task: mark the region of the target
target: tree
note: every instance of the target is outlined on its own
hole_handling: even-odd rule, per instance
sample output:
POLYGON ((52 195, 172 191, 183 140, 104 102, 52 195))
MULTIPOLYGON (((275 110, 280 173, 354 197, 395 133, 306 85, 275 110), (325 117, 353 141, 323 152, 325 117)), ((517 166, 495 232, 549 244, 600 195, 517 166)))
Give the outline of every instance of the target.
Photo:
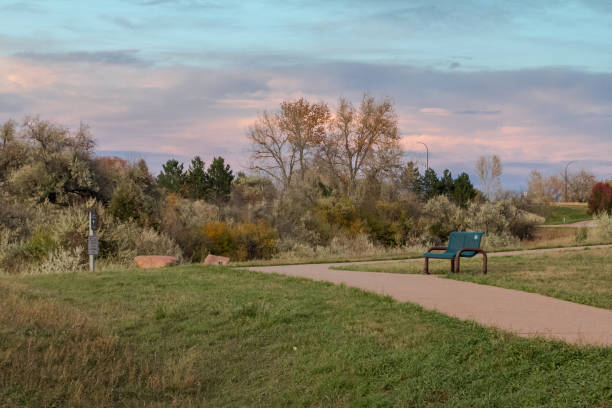
POLYGON ((414 162, 410 161, 402 167, 398 177, 398 185, 402 191, 414 194, 418 196, 423 192, 423 188, 421 182, 421 177, 419 171, 414 162))
POLYGON ((488 158, 483 156, 479 158, 476 164, 476 171, 483 187, 483 191, 485 195, 489 200, 493 199, 494 194, 501 191, 501 182, 500 177, 502 173, 502 166, 501 161, 497 155, 488 158))
POLYGON ((10 119, 0 127, 0 137, 1 141, 0 150, 0 182, 5 180, 13 170, 15 170, 27 163, 29 154, 28 153, 28 146, 24 143, 17 139, 17 125, 15 121, 10 119))
POLYGON ((206 173, 206 178, 208 193, 208 199, 219 207, 228 201, 230 197, 232 184, 234 177, 229 165, 225 165, 224 159, 221 157, 215 157, 213 160, 206 173))
POLYGON ((469 178, 468 174, 463 172, 454 180, 453 187, 453 192, 452 196, 455 203, 464 208, 466 208, 470 201, 476 197, 476 191, 469 178))
POLYGON ((547 177, 543 176, 538 170, 532 170, 528 180, 528 194, 531 199, 540 202, 550 202, 559 201, 562 197, 564 182, 563 178, 561 176, 555 175, 547 177))
POLYGON ((291 150, 296 152, 296 156, 300 180, 304 181, 305 174, 308 167, 309 156, 312 152, 313 148, 318 146, 325 138, 325 128, 328 122, 330 115, 329 109, 325 103, 310 103, 303 98, 291 102, 285 101, 281 103, 280 111, 277 116, 280 131, 286 134, 291 150))
POLYGON ((17 123, 13 119, 9 119, 8 121, 4 123, 0 129, 0 137, 2 140, 2 149, 5 150, 8 144, 15 140, 17 123))
POLYGON ((420 183, 422 187, 425 201, 427 201, 431 198, 439 195, 438 192, 439 180, 435 171, 433 168, 428 168, 425 172, 420 183))
POLYGON ((14 170, 9 181, 11 190, 24 198, 33 198, 39 201, 47 200, 52 203, 68 205, 76 201, 96 196, 99 189, 95 179, 93 153, 95 144, 87 126, 83 124, 74 132, 48 121, 37 118, 26 118, 22 128, 22 136, 28 148, 28 153, 18 169, 14 170))
POLYGON ((206 177, 205 164, 199 156, 195 156, 192 160, 189 168, 186 174, 186 188, 188 196, 193 199, 199 200, 205 198, 208 190, 207 178, 206 177))
POLYGON ((246 136, 251 140, 252 149, 251 158, 253 162, 252 167, 256 170, 260 171, 271 177, 286 191, 291 184, 298 157, 295 147, 291 145, 288 134, 281 131, 277 116, 265 111, 249 129, 246 136))
POLYGON ((122 221, 136 220, 138 221, 144 213, 144 204, 143 193, 139 186, 132 180, 126 177, 119 182, 115 190, 109 206, 109 211, 113 216, 122 221))
POLYGON ((612 214, 612 186, 606 183, 599 182, 593 186, 591 194, 588 201, 589 214, 593 215, 596 214, 604 213, 612 214))
POLYGON ((439 194, 447 195, 449 198, 453 198, 454 186, 454 181, 452 177, 452 173, 447 169, 445 169, 439 181, 437 188, 439 194))
POLYGON ((331 130, 327 133, 321 149, 321 153, 333 176, 343 188, 345 194, 349 195, 355 190, 357 179, 368 174, 376 175, 398 167, 400 155, 397 117, 389 99, 378 102, 372 97, 365 94, 358 109, 352 103, 345 99, 340 99, 338 108, 331 124, 331 130))
POLYGON ((591 172, 581 169, 578 173, 570 175, 568 184, 568 200, 576 202, 586 202, 590 195, 591 190, 596 183, 596 179, 595 175, 591 172))
POLYGON ((157 182, 159 186, 167 190, 168 192, 175 193, 179 192, 184 186, 186 177, 183 164, 178 162, 176 159, 169 159, 162 167, 161 171, 157 178, 157 182))

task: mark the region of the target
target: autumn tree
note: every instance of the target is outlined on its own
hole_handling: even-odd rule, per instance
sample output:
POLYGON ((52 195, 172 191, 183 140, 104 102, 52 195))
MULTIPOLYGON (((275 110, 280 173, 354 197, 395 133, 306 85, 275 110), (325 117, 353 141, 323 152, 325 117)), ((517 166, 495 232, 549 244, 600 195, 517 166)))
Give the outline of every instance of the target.
POLYGON ((291 150, 295 151, 297 168, 301 181, 304 181, 305 174, 309 166, 309 159, 313 152, 325 138, 325 128, 328 122, 330 115, 329 108, 323 103, 309 103, 304 97, 292 102, 285 101, 281 103, 280 111, 277 115, 279 130, 286 135, 291 150))
POLYGON ((363 177, 369 173, 376 175, 382 172, 388 171, 399 166, 400 150, 397 118, 390 99, 385 99, 379 102, 365 93, 359 107, 355 107, 351 102, 345 99, 340 99, 338 107, 322 145, 320 153, 333 176, 343 188, 345 194, 350 195, 355 189, 358 178, 363 177))
POLYGON ((324 138, 325 128, 329 118, 329 109, 324 103, 311 103, 302 98, 295 101, 286 101, 281 103, 280 110, 275 113, 264 112, 247 131, 247 136, 250 140, 252 148, 251 156, 253 169, 260 171, 271 177, 286 190, 291 184, 296 173, 298 173, 302 181, 309 166, 309 160, 318 146, 324 138))
POLYGON ((481 156, 476 163, 476 171, 482 185, 485 196, 490 200, 492 200, 495 193, 501 192, 501 182, 500 178, 502 173, 502 166, 501 161, 497 155, 494 155, 490 157, 481 156))

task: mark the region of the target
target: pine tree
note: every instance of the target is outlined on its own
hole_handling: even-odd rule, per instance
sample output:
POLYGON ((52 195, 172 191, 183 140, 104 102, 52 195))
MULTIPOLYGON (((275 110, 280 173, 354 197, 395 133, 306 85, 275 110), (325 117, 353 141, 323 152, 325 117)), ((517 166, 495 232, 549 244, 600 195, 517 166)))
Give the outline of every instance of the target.
POLYGON ((230 197, 232 183, 234 176, 229 165, 225 165, 223 157, 215 157, 208 169, 206 175, 208 193, 207 194, 208 200, 220 207, 224 203, 228 201, 230 197))
POLYGON ((158 185, 165 189, 169 192, 176 193, 180 191, 183 187, 185 183, 185 178, 186 176, 183 170, 183 164, 174 159, 170 159, 162 166, 162 170, 158 176, 157 181, 158 185))
POLYGON ((206 198, 208 190, 208 183, 205 168, 204 170, 205 164, 199 156, 195 156, 192 160, 186 175, 186 187, 187 193, 190 198, 198 200, 206 198))

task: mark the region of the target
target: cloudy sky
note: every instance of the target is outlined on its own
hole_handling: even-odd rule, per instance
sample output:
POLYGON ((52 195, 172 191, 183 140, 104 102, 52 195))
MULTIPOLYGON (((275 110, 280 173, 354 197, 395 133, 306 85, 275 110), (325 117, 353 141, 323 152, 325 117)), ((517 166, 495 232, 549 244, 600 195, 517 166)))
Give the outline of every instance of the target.
POLYGON ((129 158, 146 157, 155 171, 171 155, 186 160, 197 154, 209 162, 214 155, 223 155, 237 169, 248 166, 248 146, 244 132, 262 110, 275 110, 280 101, 301 96, 335 105, 340 95, 358 102, 364 90, 378 97, 391 97, 397 109, 406 157, 424 163, 423 141, 430 146, 430 165, 439 171, 447 168, 472 174, 477 157, 497 153, 504 163, 504 187, 518 189, 525 186, 528 172, 535 168, 551 174, 562 169, 567 161, 578 160, 571 168, 593 170, 600 178, 612 176, 612 4, 607 0, 554 1, 416 0, 205 1, 193 0, 16 1, 0 0, 0 121, 34 114, 72 127, 82 121, 90 125, 102 154, 119 154, 129 158))

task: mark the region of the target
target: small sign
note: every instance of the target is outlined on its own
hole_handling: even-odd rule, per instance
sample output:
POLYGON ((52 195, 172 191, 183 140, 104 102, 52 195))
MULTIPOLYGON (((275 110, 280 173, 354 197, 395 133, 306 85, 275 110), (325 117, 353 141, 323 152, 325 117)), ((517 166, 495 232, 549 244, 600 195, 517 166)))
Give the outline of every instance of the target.
POLYGON ((93 208, 90 212, 90 229, 94 231, 98 229, 98 218, 97 211, 94 209, 93 208))
POLYGON ((97 256, 99 253, 99 241, 97 236, 89 236, 88 239, 88 255, 92 255, 97 256))

